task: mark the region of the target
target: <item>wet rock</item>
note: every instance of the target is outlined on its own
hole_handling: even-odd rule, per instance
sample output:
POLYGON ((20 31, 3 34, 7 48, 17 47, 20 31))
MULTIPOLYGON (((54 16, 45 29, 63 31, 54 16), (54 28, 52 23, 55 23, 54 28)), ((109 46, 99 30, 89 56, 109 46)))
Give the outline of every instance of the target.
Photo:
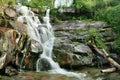
POLYGON ((31 52, 38 53, 42 51, 41 45, 36 41, 32 39, 29 39, 29 37, 27 29, 27 25, 20 22, 15 21, 17 22, 11 21, 10 22, 10 23, 15 30, 19 31, 21 35, 27 35, 28 37, 28 42, 26 42, 31 44, 29 47, 31 48, 31 52))
POLYGON ((51 69, 51 65, 48 60, 47 58, 41 58, 39 61, 40 65, 39 66, 41 71, 51 70, 49 69, 51 69))
POLYGON ((0 45, 1 43, 0 48, 1 55, 0 58, 0 69, 4 68, 7 64, 13 60, 14 50, 15 46, 16 48, 16 44, 17 34, 18 34, 15 30, 7 28, 0 28, 0 45))
POLYGON ((19 55, 19 59, 18 57, 19 61, 19 67, 20 69, 20 65, 22 65, 21 68, 23 70, 36 71, 36 63, 39 57, 39 54, 38 54, 31 52, 24 55, 26 56, 23 56, 20 52, 19 55), (20 64, 22 60, 23 58, 23 60, 22 64, 21 64, 20 64))
MULTIPOLYGON (((36 59, 35 57, 37 56, 35 55, 36 56, 32 56, 35 58, 34 60, 31 56, 30 54, 29 56, 30 50, 31 52, 30 46, 31 48, 30 44, 31 46, 30 42, 31 42, 29 39, 29 38, 24 30, 22 29, 17 30, 8 28, 0 28, 0 45, 1 43, 0 48, 0 70, 6 67, 7 65, 8 67, 8 64, 12 62, 11 66, 12 65, 19 67, 21 66, 21 62, 23 58, 23 55, 25 55, 25 57, 23 61, 24 61, 24 64, 32 68, 30 68, 32 71, 33 67, 31 67, 31 65, 34 66, 35 64, 36 59), (33 59, 34 61, 34 62, 33 64, 33 59), (32 61, 32 65, 31 63, 32 61)), ((37 57, 39 55, 38 53, 37 57)), ((33 54, 32 52, 31 54, 33 54)))
MULTIPOLYGON (((49 72, 38 72, 40 73, 36 72, 23 72, 15 76, 11 77, 9 77, 3 76, 1 80, 14 80, 12 79, 17 80, 82 80, 75 77, 71 77, 60 74, 49 74, 49 72)), ((93 79, 89 79, 86 77, 84 77, 84 79, 88 80, 92 80, 93 79)), ((83 78, 82 76, 80 77, 83 78)))
POLYGON ((7 66, 5 69, 5 74, 9 76, 13 76, 18 74, 18 71, 14 68, 10 66, 7 66))
POLYGON ((31 40, 31 47, 30 45, 31 49, 31 52, 38 53, 42 52, 42 46, 36 41, 35 40, 31 40))
POLYGON ((20 36, 17 40, 19 47, 18 45, 19 49, 19 52, 17 53, 18 59, 17 57, 18 61, 17 59, 16 63, 19 67, 21 64, 22 58, 23 60, 22 67, 21 68, 25 70, 35 70, 36 68, 37 67, 33 65, 36 65, 36 62, 38 58, 39 54, 38 53, 42 52, 41 44, 40 46, 39 43, 36 41, 32 39, 31 40, 28 34, 27 27, 25 23, 10 21, 10 24, 13 26, 11 27, 18 31, 20 36))

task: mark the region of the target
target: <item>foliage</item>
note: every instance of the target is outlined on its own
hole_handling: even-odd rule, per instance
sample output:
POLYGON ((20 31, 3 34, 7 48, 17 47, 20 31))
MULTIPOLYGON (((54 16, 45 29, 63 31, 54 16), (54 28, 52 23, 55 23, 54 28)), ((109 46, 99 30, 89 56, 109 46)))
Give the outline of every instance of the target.
POLYGON ((94 20, 101 20, 107 22, 108 22, 108 23, 116 34, 116 35, 115 38, 116 36, 114 47, 113 45, 114 50, 113 48, 114 52, 115 52, 119 53, 120 51, 120 34, 119 36, 120 32, 120 14, 119 16, 120 12, 120 0, 110 0, 109 5, 108 3, 106 7, 102 9, 98 9, 95 11, 94 20))
POLYGON ((120 12, 120 5, 116 5, 118 6, 110 7, 100 10, 99 9, 97 13, 96 11, 96 14, 94 18, 96 19, 94 20, 101 20, 105 21, 109 23, 116 34, 116 38, 115 45, 113 46, 115 50, 113 51, 120 52, 120 34, 119 36, 120 32, 120 14, 119 16, 120 12))
POLYGON ((85 42, 91 41, 96 44, 96 45, 98 48, 102 48, 107 49, 107 48, 103 41, 103 37, 101 33, 100 35, 100 32, 95 28, 90 28, 88 31, 88 36, 85 40, 85 42))
POLYGON ((91 10, 91 9, 94 5, 94 4, 93 0, 74 0, 73 6, 78 9, 82 9, 83 10, 88 9, 86 10, 91 10))
POLYGON ((8 5, 6 4, 11 5, 15 5, 16 4, 16 0, 0 0, 0 5, 8 5))
POLYGON ((21 1, 21 2, 24 6, 25 5, 36 8, 45 9, 46 7, 51 8, 53 8, 53 4, 54 0, 31 0, 30 2, 22 0, 21 1))
POLYGON ((74 2, 72 6, 83 11, 93 12, 93 11, 98 9, 103 8, 111 3, 112 0, 74 0, 74 2))
MULTIPOLYGON (((73 4, 72 7, 74 7, 78 9, 80 9, 84 11, 85 10, 89 12, 89 11, 93 11, 98 9, 113 5, 118 5, 118 4, 120 1, 120 0, 73 0, 73 4)), ((17 0, 20 2, 24 5, 27 5, 31 7, 42 8, 44 8, 46 6, 53 9, 54 5, 54 1, 56 0, 31 0, 29 3, 28 0, 17 0)))
POLYGON ((115 45, 113 47, 113 52, 120 54, 120 37, 118 37, 115 42, 115 45))
POLYGON ((6 5, 13 6, 16 4, 16 0, 0 0, 0 16, 2 14, 3 16, 4 12, 4 8, 6 5))

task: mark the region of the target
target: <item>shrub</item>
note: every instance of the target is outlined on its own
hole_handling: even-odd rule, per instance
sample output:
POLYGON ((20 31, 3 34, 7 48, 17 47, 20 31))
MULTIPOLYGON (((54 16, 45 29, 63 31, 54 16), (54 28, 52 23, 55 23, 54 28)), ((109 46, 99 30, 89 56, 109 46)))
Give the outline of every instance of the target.
POLYGON ((120 14, 119 16, 120 10, 120 5, 113 7, 109 7, 105 9, 100 10, 99 9, 97 13, 96 11, 96 14, 94 18, 96 19, 94 20, 102 20, 108 22, 112 27, 115 32, 118 33, 120 32, 120 14))
POLYGON ((54 5, 53 4, 54 0, 32 0, 29 2, 26 1, 26 2, 23 1, 22 3, 25 5, 36 8, 45 9, 46 7, 53 8, 54 5))
POLYGON ((85 42, 87 42, 91 40, 92 42, 96 44, 97 47, 103 49, 103 48, 107 50, 107 48, 103 41, 103 37, 101 33, 95 28, 90 28, 88 31, 88 36, 85 40, 85 42))
POLYGON ((108 22, 108 23, 116 34, 115 38, 116 37, 115 43, 113 47, 114 48, 114 52, 115 52, 119 53, 120 51, 120 34, 119 36, 120 32, 120 14, 119 16, 120 12, 120 3, 119 5, 112 7, 110 7, 100 10, 99 9, 97 13, 96 11, 96 14, 94 18, 96 19, 94 20, 102 20, 108 22))

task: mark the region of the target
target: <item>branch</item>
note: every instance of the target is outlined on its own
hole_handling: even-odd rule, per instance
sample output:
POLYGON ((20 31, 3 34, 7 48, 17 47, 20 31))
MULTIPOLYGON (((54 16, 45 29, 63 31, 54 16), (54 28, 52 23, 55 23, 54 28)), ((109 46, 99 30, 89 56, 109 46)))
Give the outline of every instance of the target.
MULTIPOLYGON (((120 70, 120 66, 115 60, 111 58, 107 52, 103 49, 101 50, 97 48, 97 46, 90 41, 87 43, 87 44, 96 56, 97 55, 98 55, 104 58, 111 64, 116 68, 119 70, 120 70)), ((109 69, 111 70, 108 69, 106 70, 101 71, 104 72, 111 71, 109 72, 114 71, 116 70, 114 69, 109 69)))

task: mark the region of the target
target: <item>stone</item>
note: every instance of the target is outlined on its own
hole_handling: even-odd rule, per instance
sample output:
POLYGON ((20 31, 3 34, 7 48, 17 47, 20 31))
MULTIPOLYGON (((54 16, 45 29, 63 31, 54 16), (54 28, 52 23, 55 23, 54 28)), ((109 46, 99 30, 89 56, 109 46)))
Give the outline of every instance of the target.
POLYGON ((6 7, 4 11, 7 16, 12 17, 16 17, 17 16, 16 12, 13 8, 9 7, 7 7, 7 9, 6 7))
POLYGON ((107 39, 106 35, 107 36, 111 37, 109 36, 111 35, 106 33, 108 32, 112 32, 111 31, 107 29, 110 28, 105 22, 97 21, 93 21, 89 22, 85 21, 64 21, 66 22, 62 22, 54 25, 55 34, 56 38, 53 50, 54 60, 60 64, 60 65, 64 67, 67 66, 81 66, 85 65, 92 66, 94 64, 95 56, 92 52, 90 48, 84 43, 86 38, 87 38, 89 34, 88 35, 88 30, 91 28, 89 27, 96 28, 99 30, 104 29, 104 33, 103 31, 99 32, 104 34, 101 35, 107 39))
POLYGON ((94 59, 94 55, 90 49, 89 47, 84 44, 81 43, 81 44, 78 42, 74 43, 70 40, 69 39, 69 38, 62 37, 61 39, 61 37, 57 37, 56 42, 55 40, 55 44, 53 50, 53 55, 54 55, 53 59, 57 62, 63 67, 77 66, 90 65, 91 65, 93 61, 92 60, 94 59))
POLYGON ((76 9, 71 7, 67 7, 65 8, 61 8, 57 10, 61 13, 75 13, 76 9))
POLYGON ((42 52, 42 46, 36 41, 35 40, 31 40, 31 47, 30 45, 31 49, 31 52, 38 53, 42 52))
POLYGON ((51 65, 48 60, 47 58, 41 58, 39 62, 41 64, 39 66, 41 71, 46 71, 51 69, 51 65))
POLYGON ((42 49, 41 45, 38 45, 40 44, 36 41, 32 39, 29 39, 29 34, 28 36, 27 28, 26 24, 20 23, 22 22, 19 22, 15 21, 17 22, 10 21, 10 23, 15 30, 19 31, 21 35, 27 35, 28 37, 28 43, 32 44, 30 45, 31 49, 31 52, 38 53, 42 51, 42 49))
MULTIPOLYGON (((1 70, 7 66, 8 66, 8 64, 12 62, 11 66, 12 65, 20 67, 22 58, 24 56, 20 56, 23 55, 28 56, 28 55, 30 51, 30 41, 28 37, 27 38, 27 34, 25 34, 24 30, 22 34, 22 30, 23 29, 18 29, 21 30, 21 32, 14 29, 0 27, 0 45, 1 43, 0 48, 0 54, 1 52, 0 59, 0 70, 1 70)), ((29 60, 25 62, 27 62, 27 63, 24 64, 27 64, 28 62, 29 61, 31 61, 32 59, 31 57, 31 60, 30 59, 29 57, 29 60)), ((25 58, 27 58, 26 56, 25 58)), ((33 63, 32 65, 34 65, 33 63)))
POLYGON ((76 45, 75 48, 74 46, 75 52, 80 53, 91 53, 92 52, 90 48, 86 45, 81 43, 80 45, 76 45))
POLYGON ((103 28, 108 27, 110 26, 106 23, 101 21, 94 21, 90 23, 89 22, 89 26, 95 27, 98 28, 102 28, 105 27, 103 28))
POLYGON ((3 69, 7 64, 13 60, 14 50, 16 46, 16 42, 17 36, 18 33, 14 30, 13 29, 5 28, 0 27, 0 45, 1 43, 0 48, 1 55, 0 58, 0 69, 3 69))
POLYGON ((107 26, 107 23, 100 21, 86 22, 88 21, 81 21, 75 20, 77 21, 67 21, 56 24, 52 25, 54 26, 54 30, 65 30, 76 29, 80 29, 92 27, 99 28, 105 28, 109 26, 108 24, 107 26))
POLYGON ((9 76, 13 76, 18 74, 18 71, 14 68, 10 66, 7 66, 5 69, 5 74, 9 76))
POLYGON ((25 34, 29 33, 27 31, 27 26, 24 24, 20 22, 16 21, 9 21, 10 25, 11 23, 12 28, 18 31, 22 34, 27 33, 25 34))

